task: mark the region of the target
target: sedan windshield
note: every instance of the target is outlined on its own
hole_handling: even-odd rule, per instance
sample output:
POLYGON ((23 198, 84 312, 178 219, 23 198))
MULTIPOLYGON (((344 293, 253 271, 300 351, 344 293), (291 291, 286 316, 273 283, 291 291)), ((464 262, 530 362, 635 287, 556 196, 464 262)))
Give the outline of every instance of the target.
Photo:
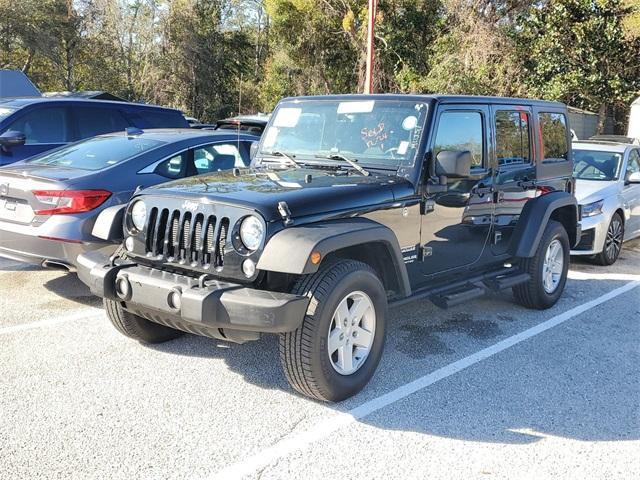
POLYGON ((99 170, 114 165, 138 155, 146 151, 164 144, 163 142, 146 138, 121 136, 106 136, 102 137, 96 137, 70 145, 25 161, 26 163, 60 167, 73 168, 84 170, 99 170))
POLYGON ((584 150, 574 149, 574 166, 573 171, 575 179, 605 181, 611 181, 617 179, 622 156, 620 153, 604 151, 584 150))
POLYGON ((264 135, 260 153, 264 156, 285 154, 299 160, 324 161, 334 159, 339 155, 362 164, 382 168, 395 169, 401 165, 408 166, 413 165, 421 137, 428 106, 421 102, 401 100, 354 100, 344 101, 323 99, 319 100, 294 100, 281 103, 274 113, 272 122, 264 135))

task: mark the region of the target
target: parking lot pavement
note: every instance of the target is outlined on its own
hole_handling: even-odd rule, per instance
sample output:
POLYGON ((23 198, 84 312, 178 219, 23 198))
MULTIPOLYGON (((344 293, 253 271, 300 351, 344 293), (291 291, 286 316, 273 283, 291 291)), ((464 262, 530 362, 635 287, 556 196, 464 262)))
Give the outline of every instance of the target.
POLYGON ((152 348, 124 338, 109 325, 98 304, 75 277, 0 260, 0 386, 0 478, 96 477, 100 478, 348 478, 639 478, 640 470, 640 285, 640 241, 628 243, 618 264, 605 269, 577 260, 572 266, 565 295, 553 309, 541 312, 516 307, 506 291, 445 312, 424 301, 392 310, 385 354, 371 384, 357 396, 337 405, 321 404, 293 394, 279 369, 276 337, 265 337, 254 344, 228 345, 190 335, 152 348))

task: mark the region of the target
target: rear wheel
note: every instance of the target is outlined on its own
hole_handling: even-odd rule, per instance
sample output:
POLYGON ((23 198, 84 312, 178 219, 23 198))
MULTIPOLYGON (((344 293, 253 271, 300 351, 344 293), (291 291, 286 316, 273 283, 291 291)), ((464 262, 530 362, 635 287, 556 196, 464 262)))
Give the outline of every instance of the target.
POLYGON ((119 302, 105 298, 103 302, 108 317, 111 322, 119 332, 129 337, 144 343, 159 343, 174 339, 182 335, 183 332, 150 321, 129 312, 123 309, 119 302))
POLYGON ((621 251, 624 235, 624 224, 622 218, 619 213, 616 212, 613 216, 608 227, 602 252, 594 257, 593 258, 593 262, 599 265, 607 266, 615 263, 621 251))
POLYGON ((294 292, 310 297, 310 301, 303 323, 297 330, 281 334, 279 344, 281 361, 286 376, 292 387, 302 394, 324 401, 338 401, 348 398, 362 389, 373 375, 381 357, 384 343, 387 308, 386 292, 375 272, 366 264, 356 261, 344 260, 324 268, 318 272, 303 278, 295 287, 294 292))
POLYGON ((513 288, 514 295, 518 303, 528 308, 543 309, 549 308, 557 302, 563 292, 566 282, 569 263, 570 247, 567 233, 562 224, 556 221, 549 221, 535 255, 531 258, 525 258, 520 261, 520 268, 531 276, 530 280, 513 288))

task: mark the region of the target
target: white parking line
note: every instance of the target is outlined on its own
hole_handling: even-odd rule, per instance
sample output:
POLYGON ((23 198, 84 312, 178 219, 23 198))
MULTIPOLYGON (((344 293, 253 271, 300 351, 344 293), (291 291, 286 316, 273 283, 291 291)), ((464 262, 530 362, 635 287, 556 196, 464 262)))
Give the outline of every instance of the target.
POLYGON ((5 335, 28 330, 35 329, 57 325, 63 323, 85 319, 91 319, 103 316, 105 315, 104 310, 97 308, 87 308, 67 315, 44 320, 4 327, 0 328, 0 335, 5 335))
POLYGON ((306 431, 283 439, 237 463, 228 466, 214 474, 213 478, 226 480, 246 476, 266 467, 277 460, 327 437, 337 430, 425 388, 495 355, 534 336, 538 335, 639 286, 640 282, 636 280, 628 283, 604 295, 569 310, 520 333, 507 338, 497 343, 406 384, 388 393, 370 400, 355 408, 343 413, 337 413, 306 431))

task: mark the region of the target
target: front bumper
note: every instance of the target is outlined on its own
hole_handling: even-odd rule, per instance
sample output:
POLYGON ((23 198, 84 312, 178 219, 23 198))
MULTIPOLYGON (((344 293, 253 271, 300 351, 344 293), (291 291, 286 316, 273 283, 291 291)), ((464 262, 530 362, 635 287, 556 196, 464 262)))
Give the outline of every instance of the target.
POLYGON ((126 310, 155 322, 196 334, 240 342, 256 339, 258 333, 278 333, 292 331, 300 327, 310 300, 306 297, 292 294, 259 290, 232 283, 215 280, 200 280, 187 276, 122 261, 113 265, 107 257, 96 252, 92 252, 78 257, 78 277, 89 286, 95 295, 120 302, 126 310), (179 305, 176 309, 175 291, 180 299, 179 305), (125 289, 116 288, 116 284, 129 286, 125 289))
POLYGON ((571 255, 595 255, 601 253, 604 247, 609 220, 604 214, 599 214, 591 217, 586 217, 581 220, 581 236, 578 244, 570 251, 571 255))

